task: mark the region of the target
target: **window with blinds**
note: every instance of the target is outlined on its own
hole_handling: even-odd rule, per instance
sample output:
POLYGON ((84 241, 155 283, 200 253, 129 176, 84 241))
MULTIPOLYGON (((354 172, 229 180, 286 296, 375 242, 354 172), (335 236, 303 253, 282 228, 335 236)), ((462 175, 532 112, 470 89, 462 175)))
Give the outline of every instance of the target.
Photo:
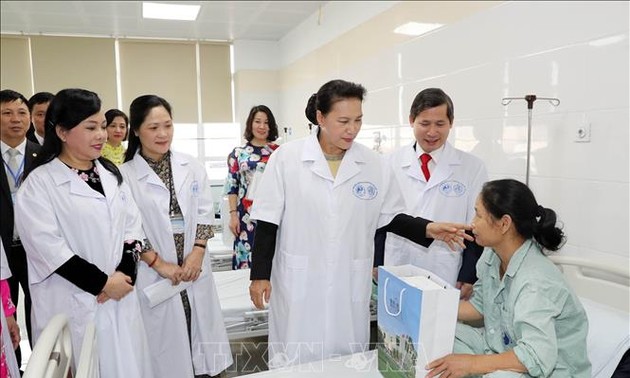
POLYGON ((97 93, 103 102, 103 111, 122 105, 120 110, 128 113, 130 103, 138 96, 145 94, 156 94, 166 99, 172 106, 175 129, 173 149, 194 155, 206 166, 210 179, 218 186, 227 176, 226 158, 232 148, 241 144, 240 125, 233 120, 233 102, 230 45, 226 43, 184 41, 44 36, 23 36, 1 35, 1 89, 13 89, 29 97, 36 92, 47 91, 54 93, 65 88, 75 87, 88 89, 97 93))

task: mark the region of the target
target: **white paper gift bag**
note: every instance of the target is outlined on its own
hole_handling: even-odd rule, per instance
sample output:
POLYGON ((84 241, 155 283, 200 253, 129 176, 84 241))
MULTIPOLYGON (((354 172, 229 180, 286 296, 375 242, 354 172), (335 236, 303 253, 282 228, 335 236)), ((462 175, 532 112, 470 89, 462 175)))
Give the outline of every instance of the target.
POLYGON ((378 369, 384 377, 424 377, 427 372, 424 367, 430 362, 451 353, 453 347, 459 300, 459 291, 431 272, 411 265, 381 266, 378 272, 378 310, 377 314, 378 330, 378 369))

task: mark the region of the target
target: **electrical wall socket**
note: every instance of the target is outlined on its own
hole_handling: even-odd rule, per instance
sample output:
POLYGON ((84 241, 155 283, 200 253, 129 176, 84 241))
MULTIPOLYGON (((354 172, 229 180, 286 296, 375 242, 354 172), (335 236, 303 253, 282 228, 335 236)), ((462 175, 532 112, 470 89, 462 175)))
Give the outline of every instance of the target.
POLYGON ((591 140, 591 124, 589 123, 582 123, 582 124, 577 127, 576 126, 574 137, 574 142, 579 143, 583 143, 592 141, 591 140))

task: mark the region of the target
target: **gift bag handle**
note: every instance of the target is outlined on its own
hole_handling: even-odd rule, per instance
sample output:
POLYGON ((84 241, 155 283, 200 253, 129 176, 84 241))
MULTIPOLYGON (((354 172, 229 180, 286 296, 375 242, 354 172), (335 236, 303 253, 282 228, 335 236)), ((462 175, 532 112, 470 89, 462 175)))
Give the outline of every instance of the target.
POLYGON ((388 306, 387 295, 387 286, 390 278, 388 276, 385 280, 384 285, 384 308, 388 315, 395 317, 396 317, 401 314, 402 308, 402 298, 403 294, 406 290, 406 288, 404 288, 400 291, 399 296, 399 308, 397 312, 395 313, 389 310, 388 306))

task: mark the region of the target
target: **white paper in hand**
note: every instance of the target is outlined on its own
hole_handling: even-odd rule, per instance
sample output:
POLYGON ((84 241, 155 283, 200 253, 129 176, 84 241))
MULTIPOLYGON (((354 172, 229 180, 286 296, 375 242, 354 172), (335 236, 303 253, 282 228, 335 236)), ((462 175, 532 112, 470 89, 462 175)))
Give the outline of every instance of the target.
POLYGON ((203 270, 196 282, 193 281, 181 282, 177 285, 172 285, 171 279, 163 279, 155 283, 144 288, 143 292, 149 301, 149 306, 152 308, 184 290, 185 290, 193 284, 197 282, 207 275, 207 271, 203 270))

